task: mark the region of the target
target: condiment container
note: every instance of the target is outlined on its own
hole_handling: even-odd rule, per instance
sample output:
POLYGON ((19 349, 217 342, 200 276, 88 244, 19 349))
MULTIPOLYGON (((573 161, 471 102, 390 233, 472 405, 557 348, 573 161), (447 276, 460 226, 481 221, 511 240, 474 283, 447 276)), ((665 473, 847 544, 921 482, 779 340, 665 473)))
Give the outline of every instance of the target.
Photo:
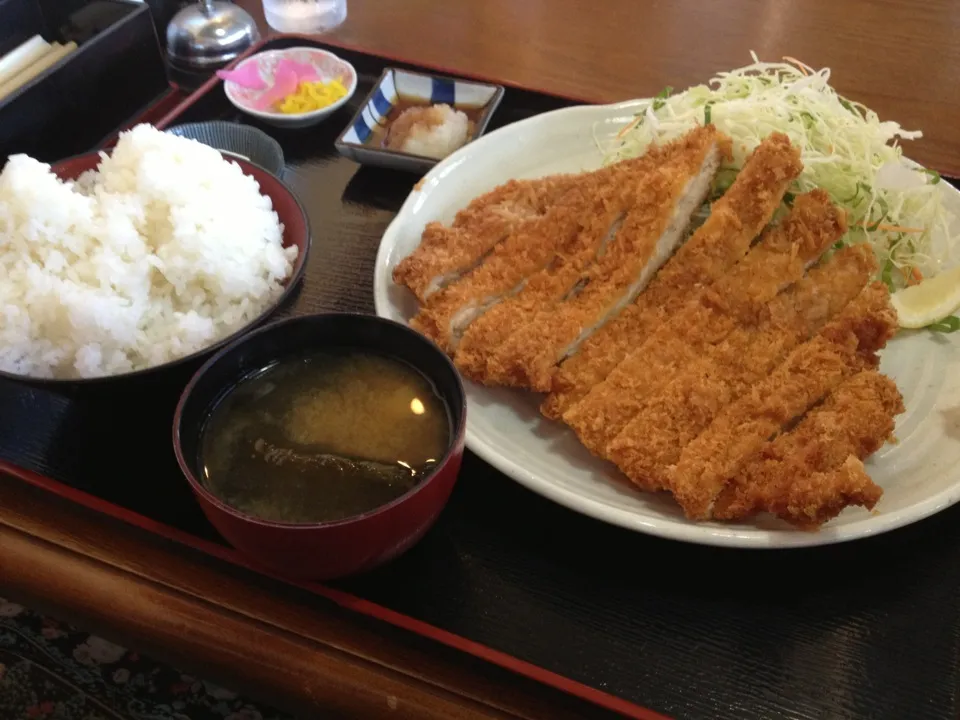
POLYGON ((201 0, 185 7, 176 14, 168 25, 166 33, 167 55, 173 78, 180 84, 188 86, 198 85, 216 70, 223 67, 235 59, 260 39, 260 34, 255 22, 245 10, 225 0, 201 0))

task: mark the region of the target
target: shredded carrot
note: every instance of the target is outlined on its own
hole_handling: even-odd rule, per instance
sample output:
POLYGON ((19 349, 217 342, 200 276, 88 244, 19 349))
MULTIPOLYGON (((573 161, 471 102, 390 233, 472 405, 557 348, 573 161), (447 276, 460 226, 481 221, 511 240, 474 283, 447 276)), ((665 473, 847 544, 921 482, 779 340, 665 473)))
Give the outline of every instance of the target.
POLYGON ((799 69, 801 73, 805 76, 809 75, 809 74, 804 65, 798 60, 790 56, 783 56, 783 60, 790 63, 794 64, 799 69))
MULTIPOLYGON (((920 233, 924 232, 924 228, 907 227, 883 223, 876 225, 875 229, 890 232, 901 232, 920 233)), ((859 223, 858 224, 862 227, 871 227, 871 223, 864 221, 859 223)))
POLYGON ((643 114, 638 116, 634 120, 622 129, 617 135, 617 139, 621 139, 625 135, 639 125, 643 118, 643 114))
POLYGON ((917 267, 912 267, 907 275, 907 285, 916 285, 923 281, 923 277, 922 273, 917 267))

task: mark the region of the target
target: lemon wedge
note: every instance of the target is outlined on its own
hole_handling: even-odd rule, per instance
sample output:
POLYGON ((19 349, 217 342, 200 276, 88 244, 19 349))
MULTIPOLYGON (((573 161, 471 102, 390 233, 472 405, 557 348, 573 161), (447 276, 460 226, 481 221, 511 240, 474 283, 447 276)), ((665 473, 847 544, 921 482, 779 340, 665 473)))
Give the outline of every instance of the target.
POLYGON ((918 284, 900 290, 892 294, 891 301, 898 315, 899 325, 904 328, 921 328, 938 322, 960 309, 960 266, 923 280, 918 284))

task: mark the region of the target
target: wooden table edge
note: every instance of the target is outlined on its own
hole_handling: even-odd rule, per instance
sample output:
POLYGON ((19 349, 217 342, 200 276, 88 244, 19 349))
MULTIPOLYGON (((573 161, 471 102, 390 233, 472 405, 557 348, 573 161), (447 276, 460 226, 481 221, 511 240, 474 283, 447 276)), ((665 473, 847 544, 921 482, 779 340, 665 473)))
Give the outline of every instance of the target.
MULTIPOLYGON (((232 565, 50 494, 0 472, 0 592, 15 601, 62 618, 199 675, 296 714, 335 713, 332 717, 451 718, 563 718, 609 717, 611 713, 572 696, 389 625, 353 614, 318 596, 232 565)), ((624 704, 625 715, 652 720, 661 716, 624 704)))

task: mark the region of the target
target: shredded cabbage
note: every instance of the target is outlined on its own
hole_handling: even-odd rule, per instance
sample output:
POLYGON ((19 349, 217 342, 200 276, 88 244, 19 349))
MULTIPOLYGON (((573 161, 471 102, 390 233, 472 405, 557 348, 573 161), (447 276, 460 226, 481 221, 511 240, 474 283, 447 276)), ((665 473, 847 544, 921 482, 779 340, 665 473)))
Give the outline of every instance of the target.
POLYGON ((600 146, 608 163, 642 154, 651 143, 666 141, 682 135, 696 125, 712 122, 733 139, 734 160, 720 172, 715 183, 713 200, 729 186, 747 156, 770 132, 781 131, 800 149, 804 169, 785 201, 789 203, 794 193, 821 187, 847 212, 850 229, 840 243, 869 242, 879 258, 883 278, 893 290, 918 279, 915 270, 926 278, 954 264, 953 216, 944 206, 939 176, 903 158, 898 141, 922 137, 922 132, 903 130, 896 122, 880 121, 876 113, 861 104, 843 98, 829 85, 830 69, 815 70, 789 57, 782 63, 761 63, 752 52, 753 64, 718 75, 707 83, 673 95, 671 87, 641 106, 638 113, 607 147, 600 146))

